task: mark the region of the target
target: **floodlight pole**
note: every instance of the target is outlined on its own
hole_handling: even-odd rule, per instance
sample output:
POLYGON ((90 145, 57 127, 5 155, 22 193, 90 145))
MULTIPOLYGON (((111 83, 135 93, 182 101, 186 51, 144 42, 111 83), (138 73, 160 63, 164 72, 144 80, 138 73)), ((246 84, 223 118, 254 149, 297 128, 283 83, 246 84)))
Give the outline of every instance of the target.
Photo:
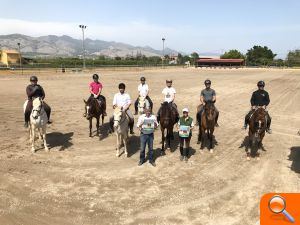
POLYGON ((22 76, 23 74, 23 68, 22 63, 21 50, 20 51, 21 47, 20 48, 21 44, 19 43, 17 43, 19 52, 19 66, 22 71, 22 76))
POLYGON ((165 39, 163 36, 162 40, 163 46, 163 52, 162 63, 163 69, 164 67, 164 59, 165 55, 164 50, 164 45, 165 39))
POLYGON ((85 51, 84 38, 85 40, 84 34, 84 30, 85 30, 87 26, 83 25, 79 25, 79 29, 80 27, 82 31, 82 43, 83 57, 83 69, 87 68, 86 67, 85 58, 85 51))

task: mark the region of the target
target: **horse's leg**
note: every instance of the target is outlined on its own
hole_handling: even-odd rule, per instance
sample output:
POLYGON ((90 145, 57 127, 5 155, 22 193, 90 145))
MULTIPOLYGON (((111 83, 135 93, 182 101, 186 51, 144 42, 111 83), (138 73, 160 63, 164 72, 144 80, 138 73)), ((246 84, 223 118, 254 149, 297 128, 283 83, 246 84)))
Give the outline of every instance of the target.
POLYGON ((205 129, 203 128, 201 128, 201 147, 199 148, 204 149, 204 142, 205 138, 204 140, 205 136, 205 129))
POLYGON ((32 137, 31 148, 32 153, 35 153, 35 129, 34 124, 31 128, 31 133, 32 137))
POLYGON ((210 153, 213 153, 213 131, 214 133, 213 127, 210 131, 209 139, 210 141, 210 153))
POLYGON ((166 140, 167 150, 170 150, 170 145, 171 135, 170 128, 167 128, 167 133, 166 140))
POLYGON ((99 124, 100 116, 96 118, 96 122, 97 121, 96 123, 97 135, 98 137, 99 135, 99 124))
POLYGON ((49 151, 49 149, 47 145, 46 138, 46 124, 43 128, 42 126, 42 134, 43 140, 45 151, 49 151))
POLYGON ((116 155, 118 158, 120 155, 120 146, 119 139, 119 135, 116 131, 117 142, 116 155))
POLYGON ((92 118, 90 118, 89 121, 89 137, 92 137, 92 118))
POLYGON ((124 148, 125 156, 128 157, 127 146, 127 137, 128 139, 127 134, 124 134, 123 136, 123 140, 124 148))
POLYGON ((161 149, 161 155, 165 155, 164 143, 165 141, 164 128, 161 128, 162 138, 162 149, 161 147, 162 151, 161 149))
POLYGON ((102 126, 104 123, 104 116, 103 112, 101 116, 102 120, 102 126))
POLYGON ((197 144, 200 144, 201 142, 201 124, 199 124, 198 137, 197 144))

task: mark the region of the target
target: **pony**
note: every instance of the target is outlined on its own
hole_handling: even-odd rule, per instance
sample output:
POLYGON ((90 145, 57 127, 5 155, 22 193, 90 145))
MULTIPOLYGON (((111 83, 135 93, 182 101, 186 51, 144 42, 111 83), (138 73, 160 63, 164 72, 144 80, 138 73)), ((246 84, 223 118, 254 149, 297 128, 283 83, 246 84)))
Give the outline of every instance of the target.
POLYGON ((128 134, 129 126, 129 120, 125 112, 118 107, 117 106, 114 110, 114 123, 113 125, 115 133, 117 138, 117 142, 116 155, 118 157, 120 156, 120 152, 121 144, 125 145, 124 146, 124 150, 126 158, 128 156, 127 147, 128 134))
MULTIPOLYGON (((33 107, 30 117, 30 121, 28 131, 29 129, 29 140, 31 144, 31 150, 34 154, 36 150, 35 148, 35 144, 36 130, 38 130, 39 137, 43 142, 44 147, 45 151, 49 151, 46 140, 46 130, 47 126, 48 118, 43 106, 43 102, 41 98, 35 98, 32 103, 33 107)), ((24 104, 23 108, 25 113, 25 111, 28 102, 28 99, 24 104)))
POLYGON ((99 125, 100 115, 102 118, 102 124, 103 126, 104 118, 104 102, 102 101, 100 101, 94 98, 90 98, 88 101, 84 100, 83 100, 85 104, 85 116, 88 121, 89 119, 89 137, 92 137, 92 119, 95 118, 96 118, 96 124, 97 132, 97 136, 99 136, 99 125))

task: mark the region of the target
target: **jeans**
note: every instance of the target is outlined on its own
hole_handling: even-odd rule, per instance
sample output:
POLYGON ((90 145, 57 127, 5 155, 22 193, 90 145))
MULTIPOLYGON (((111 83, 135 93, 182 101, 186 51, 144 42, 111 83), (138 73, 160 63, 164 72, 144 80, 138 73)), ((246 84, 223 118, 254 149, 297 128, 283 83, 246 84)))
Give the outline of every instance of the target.
POLYGON ((188 157, 189 153, 190 144, 191 136, 187 138, 185 138, 179 137, 180 145, 180 152, 181 156, 185 156, 188 157), (184 146, 184 141, 185 143, 185 149, 184 146))
POLYGON ((154 135, 153 133, 149 134, 145 134, 141 133, 140 138, 141 147, 140 156, 140 161, 145 161, 145 154, 146 144, 148 144, 149 157, 149 161, 151 162, 155 161, 153 159, 153 145, 154 135))

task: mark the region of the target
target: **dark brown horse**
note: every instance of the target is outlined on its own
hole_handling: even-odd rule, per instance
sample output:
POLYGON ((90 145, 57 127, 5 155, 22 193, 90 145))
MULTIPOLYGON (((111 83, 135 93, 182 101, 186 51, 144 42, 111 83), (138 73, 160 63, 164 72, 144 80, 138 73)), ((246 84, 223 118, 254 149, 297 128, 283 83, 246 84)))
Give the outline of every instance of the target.
POLYGON ((104 117, 104 113, 103 115, 104 109, 104 104, 105 104, 103 100, 99 101, 98 100, 94 98, 90 98, 88 101, 84 100, 85 106, 85 111, 86 119, 89 120, 89 128, 90 132, 89 133, 89 137, 93 136, 92 135, 92 119, 95 118, 96 118, 97 137, 99 134, 99 120, 101 115, 102 117, 102 124, 103 126, 104 117))
POLYGON ((172 107, 171 103, 165 102, 161 105, 159 116, 159 120, 162 134, 162 150, 161 154, 164 155, 165 153, 165 141, 166 143, 166 148, 169 149, 170 149, 170 144, 171 140, 173 137, 173 128, 174 124, 178 121, 175 110, 172 107), (165 130, 167 130, 167 133, 165 137, 165 134, 165 130))
POLYGON ((259 154, 258 149, 260 148, 264 149, 263 146, 262 141, 265 135, 266 130, 267 126, 266 112, 264 108, 263 107, 259 107, 257 108, 256 108, 249 121, 249 133, 248 131, 249 139, 249 145, 251 149, 250 153, 247 149, 247 159, 250 159, 251 153, 253 156, 253 152, 254 150, 254 156, 257 156, 259 159, 259 154))
POLYGON ((212 154, 213 150, 213 136, 214 130, 216 123, 216 112, 214 104, 212 101, 208 101, 203 107, 203 111, 201 115, 200 116, 200 122, 199 120, 199 116, 197 116, 197 118, 199 126, 198 143, 201 143, 201 149, 203 149, 204 148, 205 134, 207 131, 207 137, 209 141, 209 149, 212 154))

